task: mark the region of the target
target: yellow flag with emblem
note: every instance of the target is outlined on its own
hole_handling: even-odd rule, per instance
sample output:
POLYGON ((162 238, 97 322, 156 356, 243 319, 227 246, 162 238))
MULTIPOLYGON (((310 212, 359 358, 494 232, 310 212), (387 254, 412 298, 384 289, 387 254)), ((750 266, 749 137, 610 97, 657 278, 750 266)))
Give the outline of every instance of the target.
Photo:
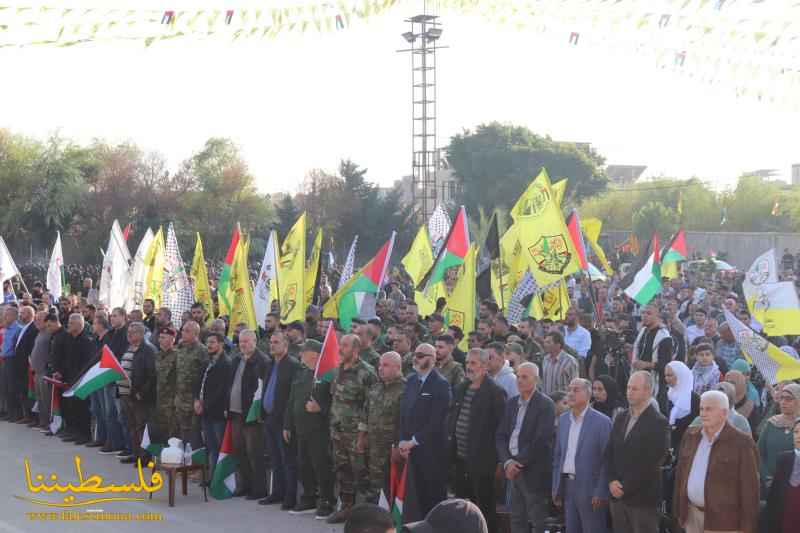
POLYGON ((546 170, 542 169, 539 175, 530 185, 515 204, 510 213, 518 230, 518 237, 524 258, 539 287, 548 285, 579 271, 580 267, 578 256, 567 230, 563 215, 554 193, 546 170))
POLYGON ((239 239, 231 275, 231 286, 233 294, 232 305, 228 335, 232 338, 237 326, 241 324, 246 324, 248 329, 256 330, 258 325, 253 304, 252 288, 250 284, 248 264, 249 245, 250 241, 249 236, 239 239))
POLYGON ((491 275, 492 291, 496 302, 503 308, 507 309, 514 291, 524 275, 527 266, 519 240, 518 233, 518 226, 512 224, 503 235, 500 240, 500 259, 493 261, 491 275))
POLYGON ((552 189, 555 196, 556 205, 561 206, 565 195, 568 182, 568 178, 564 178, 559 181, 552 184, 552 189))
POLYGON ((547 289, 540 295, 534 295, 529 308, 529 315, 538 320, 549 319, 555 321, 565 320, 567 311, 570 306, 570 300, 566 282, 561 282, 558 286, 547 289))
MULTIPOLYGON (((414 283, 415 287, 419 284, 423 277, 433 266, 434 258, 427 226, 423 225, 419 230, 408 252, 404 257, 401 262, 414 283)), ((426 291, 415 290, 414 300, 422 316, 426 316, 435 312, 437 298, 444 295, 443 282, 429 285, 426 291)))
MULTIPOLYGON (((599 244, 599 239, 602 227, 602 221, 596 218, 581 219, 581 226, 584 236, 589 243, 595 255, 603 268, 608 275, 613 275, 614 272, 607 260, 603 249, 599 244)), ((662 264, 662 276, 664 273, 664 268, 662 264)))
POLYGON ((304 305, 305 293, 306 224, 306 213, 304 212, 297 221, 286 236, 281 246, 278 278, 281 309, 280 307, 281 323, 286 324, 296 321, 304 321, 306 309, 304 305))
POLYGON ((317 284, 319 272, 319 267, 323 236, 323 231, 320 227, 317 231, 306 271, 305 280, 305 304, 304 309, 307 309, 312 302, 315 289, 317 284))
POLYGON ((165 258, 165 242, 162 228, 159 228, 145 256, 144 260, 147 271, 144 294, 144 299, 153 299, 156 311, 160 306, 165 258))
POLYGON ((190 275, 192 282, 193 290, 193 294, 195 301, 202 304, 207 314, 207 323, 210 323, 214 318, 213 304, 208 277, 207 268, 205 262, 203 248, 200 234, 198 232, 196 238, 196 245, 190 275))
POLYGON ((476 298, 476 272, 477 244, 472 244, 469 249, 460 268, 460 271, 452 292, 447 299, 447 304, 444 310, 444 315, 447 326, 457 326, 462 329, 464 337, 458 346, 463 350, 468 350, 467 341, 469 333, 474 330, 475 322, 476 298))

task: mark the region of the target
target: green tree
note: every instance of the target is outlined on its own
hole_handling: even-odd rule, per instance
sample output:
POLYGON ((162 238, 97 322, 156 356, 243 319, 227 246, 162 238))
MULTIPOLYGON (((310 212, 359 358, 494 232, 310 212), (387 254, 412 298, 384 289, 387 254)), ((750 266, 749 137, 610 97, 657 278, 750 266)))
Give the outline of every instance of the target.
POLYGON ((275 208, 277 230, 281 239, 283 239, 288 233, 300 215, 300 212, 290 194, 283 194, 275 208))
POLYGON ((639 209, 633 216, 633 230, 641 242, 646 242, 651 238, 654 233, 658 234, 660 239, 664 241, 678 229, 678 218, 676 212, 657 202, 650 202, 639 209))
POLYGON ((594 150, 578 147, 575 143, 559 142, 535 134, 527 128, 494 122, 480 125, 473 132, 468 130, 451 138, 447 153, 448 162, 461 182, 462 201, 471 213, 476 213, 479 206, 489 210, 499 207, 510 208, 544 166, 553 182, 565 176, 569 179, 565 198, 576 203, 584 198, 600 193, 606 188, 607 179, 602 168, 603 160, 594 150))

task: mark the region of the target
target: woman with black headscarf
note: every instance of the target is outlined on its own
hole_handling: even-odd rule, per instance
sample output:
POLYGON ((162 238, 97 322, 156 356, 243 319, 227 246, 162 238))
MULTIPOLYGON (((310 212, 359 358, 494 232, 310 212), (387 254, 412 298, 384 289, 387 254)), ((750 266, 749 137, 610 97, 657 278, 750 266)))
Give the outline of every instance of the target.
POLYGON ((620 397, 619 390, 616 382, 610 375, 600 375, 594 380, 592 390, 593 402, 592 407, 607 416, 613 421, 618 412, 625 408, 620 397))

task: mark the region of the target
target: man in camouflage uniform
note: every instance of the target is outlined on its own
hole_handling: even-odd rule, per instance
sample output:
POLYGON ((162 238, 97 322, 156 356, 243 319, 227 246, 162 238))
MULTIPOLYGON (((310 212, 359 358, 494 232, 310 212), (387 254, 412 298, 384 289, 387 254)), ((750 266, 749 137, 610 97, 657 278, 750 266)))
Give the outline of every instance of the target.
POLYGON ((375 342, 376 338, 373 330, 368 323, 360 322, 355 331, 359 338, 361 345, 361 349, 359 355, 360 359, 368 363, 375 369, 377 369, 379 363, 380 355, 373 346, 375 342))
POLYGON ((380 380, 369 389, 365 409, 365 421, 359 424, 358 431, 357 450, 361 452, 368 450, 368 463, 369 489, 365 498, 367 502, 378 503, 379 494, 386 485, 390 456, 393 444, 398 441, 398 434, 401 397, 405 387, 405 381, 401 373, 401 356, 394 351, 386 353, 380 357, 378 372, 380 380))
POLYGON ((368 390, 377 380, 374 369, 359 357, 361 345, 357 335, 349 334, 343 337, 340 346, 340 365, 335 369, 332 381, 331 438, 333 443, 334 463, 342 505, 341 509, 327 519, 327 523, 334 524, 345 523, 349 517, 354 504, 358 488, 366 489, 365 455, 357 451, 357 433, 359 424, 365 421, 364 409, 368 390))
POLYGON ((465 374, 464 367, 453 359, 452 353, 455 347, 455 341, 451 335, 440 335, 435 342, 436 356, 436 367, 440 374, 447 380, 451 387, 451 393, 465 380, 465 374))
POLYGON ((173 328, 165 327, 158 332, 158 344, 160 349, 155 358, 156 380, 156 406, 154 416, 156 425, 158 429, 158 441, 153 441, 165 445, 168 439, 177 434, 175 405, 176 385, 176 370, 177 352, 174 346, 176 332, 173 328))
POLYGON ((206 347, 199 342, 200 327, 196 322, 189 320, 182 324, 180 346, 177 351, 176 364, 176 390, 175 399, 176 427, 179 438, 185 443, 190 442, 194 448, 200 445, 196 438, 199 427, 199 421, 194 412, 194 400, 199 398, 200 383, 209 358, 206 347))

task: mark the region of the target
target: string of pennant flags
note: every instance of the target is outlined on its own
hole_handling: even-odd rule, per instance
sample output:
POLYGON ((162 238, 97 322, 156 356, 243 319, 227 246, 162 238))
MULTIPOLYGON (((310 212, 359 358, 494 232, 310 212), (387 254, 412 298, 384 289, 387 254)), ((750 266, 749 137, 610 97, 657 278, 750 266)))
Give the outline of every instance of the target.
MULTIPOLYGON (((440 11, 477 15, 489 21, 564 42, 577 48, 608 48, 610 52, 632 51, 653 61, 658 69, 684 75, 704 83, 734 87, 738 96, 750 96, 762 100, 800 104, 800 0, 769 2, 761 0, 437 0, 440 11)), ((6 4, 0 0, 0 47, 46 45, 66 47, 89 42, 120 40, 141 40, 145 46, 176 38, 214 38, 231 40, 272 39, 288 33, 333 32, 349 28, 357 20, 365 21, 383 14, 408 0, 294 0, 283 0, 287 5, 267 4, 263 7, 184 9, 112 9, 101 7, 71 8, 6 4)))

